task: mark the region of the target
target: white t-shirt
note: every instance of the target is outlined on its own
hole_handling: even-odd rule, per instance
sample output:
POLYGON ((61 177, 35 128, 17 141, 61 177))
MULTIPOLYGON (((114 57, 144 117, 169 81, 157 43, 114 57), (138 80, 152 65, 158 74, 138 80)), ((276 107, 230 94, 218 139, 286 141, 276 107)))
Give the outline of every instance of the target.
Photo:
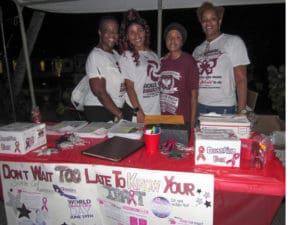
MULTIPOLYGON (((154 52, 150 51, 139 51, 140 58, 139 59, 139 65, 136 65, 133 60, 132 53, 126 50, 121 56, 119 62, 122 74, 124 75, 124 79, 130 80, 134 82, 134 88, 138 98, 140 104, 143 110, 146 115, 160 115, 160 102, 159 98, 160 94, 159 85, 159 79, 160 61, 158 57, 154 52)), ((126 103, 132 107, 130 100, 126 93, 126 103)))
POLYGON ((246 47, 242 39, 238 36, 226 34, 222 34, 211 42, 204 41, 200 46, 196 47, 192 55, 196 59, 199 72, 199 90, 198 101, 199 103, 211 106, 232 106, 236 105, 236 87, 234 75, 234 67, 241 65, 246 65, 250 63, 248 56, 246 47))
MULTIPOLYGON (((118 64, 119 54, 115 51, 113 51, 113 54, 104 51, 100 48, 95 47, 90 53, 87 59, 86 64, 86 73, 89 79, 94 78, 104 78, 106 81, 106 90, 113 100, 117 107, 121 108, 125 101, 125 87, 124 78, 119 69, 118 64)), ((96 96, 92 93, 91 88, 85 99, 85 106, 103 106, 96 96)))

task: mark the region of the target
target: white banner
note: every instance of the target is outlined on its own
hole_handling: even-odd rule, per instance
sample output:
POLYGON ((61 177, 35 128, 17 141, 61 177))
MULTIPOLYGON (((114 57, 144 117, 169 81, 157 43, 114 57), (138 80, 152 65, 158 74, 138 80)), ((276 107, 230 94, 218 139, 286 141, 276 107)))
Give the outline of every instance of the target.
POLYGON ((151 170, 97 165, 73 164, 54 164, 1 162, 1 177, 3 188, 3 193, 8 224, 25 225, 59 225, 63 224, 74 225, 84 224, 89 225, 165 225, 169 224, 184 225, 213 225, 214 181, 213 175, 207 174, 151 170))

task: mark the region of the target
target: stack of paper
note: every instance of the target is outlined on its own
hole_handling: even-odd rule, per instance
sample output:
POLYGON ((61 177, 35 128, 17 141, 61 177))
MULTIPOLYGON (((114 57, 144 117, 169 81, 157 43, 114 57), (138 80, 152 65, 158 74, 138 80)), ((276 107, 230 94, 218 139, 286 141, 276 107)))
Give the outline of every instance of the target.
POLYGON ((92 122, 87 125, 81 128, 74 132, 74 133, 80 137, 85 138, 102 138, 106 137, 109 129, 110 128, 113 126, 113 123, 103 122, 92 122))
POLYGON ((109 129, 108 134, 107 134, 109 138, 116 136, 123 137, 131 139, 140 139, 143 135, 144 124, 142 123, 137 123, 125 120, 120 120, 119 122, 115 124, 109 129))
POLYGON ((89 123, 86 121, 61 121, 61 122, 54 125, 47 125, 46 128, 46 133, 49 135, 60 135, 66 133, 73 133, 83 127, 87 125, 89 123))

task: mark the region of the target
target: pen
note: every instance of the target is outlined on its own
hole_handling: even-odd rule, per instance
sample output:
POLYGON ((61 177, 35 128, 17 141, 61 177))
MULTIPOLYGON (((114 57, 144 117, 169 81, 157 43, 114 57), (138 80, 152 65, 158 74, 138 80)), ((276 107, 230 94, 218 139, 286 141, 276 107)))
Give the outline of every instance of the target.
POLYGON ((151 134, 155 134, 155 126, 152 126, 151 133, 151 134))

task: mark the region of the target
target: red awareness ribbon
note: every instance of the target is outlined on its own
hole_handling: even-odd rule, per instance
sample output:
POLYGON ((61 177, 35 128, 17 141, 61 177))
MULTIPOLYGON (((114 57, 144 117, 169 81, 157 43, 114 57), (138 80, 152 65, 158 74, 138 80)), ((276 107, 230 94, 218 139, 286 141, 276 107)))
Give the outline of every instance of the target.
POLYGON ((16 149, 15 147, 15 152, 17 152, 21 153, 19 146, 20 146, 20 145, 19 141, 16 141, 15 143, 16 149))
POLYGON ((176 147, 176 139, 171 139, 166 142, 161 145, 166 149, 163 150, 167 151, 170 151, 174 148, 176 147))
POLYGON ((26 147, 25 147, 27 150, 30 146, 30 139, 28 138, 26 138, 26 147))
POLYGON ((44 197, 43 196, 42 201, 43 204, 41 210, 42 210, 46 209, 44 210, 48 211, 47 204, 47 199, 48 198, 44 197))
POLYGON ((235 161, 240 157, 240 154, 239 153, 235 153, 235 155, 234 153, 232 159, 226 161, 226 165, 227 164, 231 162, 231 166, 234 166, 235 165, 235 161))
POLYGON ((130 199, 128 203, 130 206, 130 204, 132 200, 135 206, 137 204, 134 198, 134 192, 135 191, 131 190, 130 189, 129 194, 130 199))
POLYGON ((198 161, 199 159, 203 159, 203 161, 206 161, 206 158, 204 154, 205 150, 203 146, 200 146, 198 149, 198 155, 196 160, 198 161))

